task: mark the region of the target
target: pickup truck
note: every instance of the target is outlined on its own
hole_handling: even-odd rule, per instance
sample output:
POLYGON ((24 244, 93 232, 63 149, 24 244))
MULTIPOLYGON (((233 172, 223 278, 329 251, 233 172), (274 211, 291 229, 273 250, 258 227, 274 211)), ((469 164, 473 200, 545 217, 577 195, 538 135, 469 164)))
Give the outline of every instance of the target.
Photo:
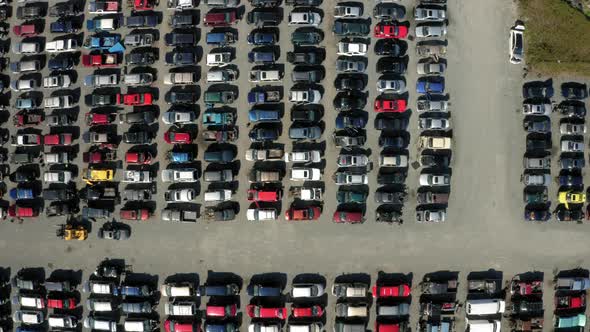
POLYGON ((150 183, 154 181, 154 180, 149 171, 140 171, 128 170, 124 172, 124 178, 122 182, 133 183, 150 183))
POLYGON ((419 146, 420 148, 437 150, 440 149, 450 149, 451 147, 451 138, 447 137, 424 136, 420 136, 419 146))
POLYGON ((265 103, 270 103, 279 102, 281 99, 280 92, 278 91, 252 91, 248 93, 248 103, 252 104, 265 103))
POLYGON ((111 18, 105 18, 98 17, 91 19, 87 20, 86 25, 88 31, 91 32, 108 31, 112 31, 118 28, 118 23, 117 19, 111 18))
POLYGON ((277 81, 281 80, 282 76, 281 72, 277 70, 253 70, 249 72, 249 82, 257 83, 258 82, 270 82, 277 81))
POLYGON ((315 52, 288 52, 287 55, 287 61, 293 64, 299 64, 312 65, 319 64, 321 63, 321 59, 319 58, 315 52))
POLYGON ((209 53, 207 56, 207 66, 221 66, 228 65, 231 61, 231 53, 229 52, 219 52, 217 53, 209 53))
POLYGON ((167 8, 171 10, 181 10, 179 11, 196 8, 197 4, 196 5, 196 0, 168 0, 167 4, 167 8))
POLYGON ((100 15, 105 14, 111 14, 118 13, 120 9, 118 1, 90 1, 88 5, 88 10, 89 14, 96 14, 100 15))
POLYGON ((171 183, 182 182, 197 182, 198 178, 198 170, 191 168, 185 169, 165 169, 161 171, 161 176, 162 182, 168 183, 173 182, 171 183))
POLYGON ((218 209, 213 207, 207 207, 205 210, 205 216, 206 220, 213 221, 226 221, 235 219, 235 210, 231 208, 222 209, 218 209))
POLYGON ((45 46, 45 50, 49 53, 57 53, 73 51, 78 47, 77 41, 74 39, 59 39, 61 40, 56 40, 49 42, 47 42, 45 46))
POLYGON ((89 75, 85 77, 84 84, 85 86, 94 87, 100 87, 117 85, 118 83, 118 75, 116 74, 110 74, 108 75, 89 75))
POLYGON ((105 50, 110 48, 116 44, 120 41, 120 35, 105 35, 103 36, 92 36, 85 39, 83 46, 84 48, 94 50, 105 50))
POLYGON ((197 222, 198 216, 198 211, 193 211, 173 209, 165 209, 161 211, 161 216, 163 220, 168 221, 192 223, 197 222))
POLYGON ((82 56, 82 62, 83 66, 88 67, 112 67, 117 66, 119 62, 119 58, 117 53, 104 53, 102 54, 87 54, 82 56))
POLYGON ((281 181, 281 176, 279 171, 268 171, 256 170, 254 169, 250 172, 249 177, 249 182, 277 182, 281 181))
POLYGON ((417 200, 419 204, 444 204, 448 203, 449 195, 450 194, 446 193, 424 192, 423 193, 419 193, 417 196, 417 200))
POLYGON ((235 121, 234 117, 232 113, 224 112, 207 111, 203 113, 203 125, 232 125, 235 121))
POLYGON ((246 160, 251 161, 257 161, 276 160, 280 160, 283 158, 284 152, 282 149, 260 149, 262 150, 254 149, 247 149, 245 156, 246 160))
POLYGON ((320 188, 295 187, 294 187, 291 187, 289 191, 290 195, 294 197, 294 198, 298 198, 305 201, 317 200, 321 200, 322 198, 322 189, 320 188))
POLYGON ((137 47, 140 46, 146 46, 150 45, 154 42, 155 38, 154 34, 148 33, 134 33, 127 35, 124 39, 124 45, 127 46, 137 47))

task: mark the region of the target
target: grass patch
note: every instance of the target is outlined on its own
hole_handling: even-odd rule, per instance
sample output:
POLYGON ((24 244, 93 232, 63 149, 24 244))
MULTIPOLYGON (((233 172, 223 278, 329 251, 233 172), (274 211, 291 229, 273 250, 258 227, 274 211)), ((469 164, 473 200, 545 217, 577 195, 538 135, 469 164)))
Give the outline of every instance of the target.
POLYGON ((525 23, 525 56, 527 65, 534 71, 548 75, 558 75, 562 74, 580 76, 590 76, 590 20, 581 12, 575 9, 562 0, 519 0, 520 14, 525 23))

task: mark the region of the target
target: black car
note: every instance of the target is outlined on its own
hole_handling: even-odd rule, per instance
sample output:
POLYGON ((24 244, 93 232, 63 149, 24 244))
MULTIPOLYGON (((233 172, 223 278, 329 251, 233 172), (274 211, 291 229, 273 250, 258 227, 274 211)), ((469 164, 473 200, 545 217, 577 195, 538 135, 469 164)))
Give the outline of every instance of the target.
POLYGON ((77 5, 71 2, 59 2, 49 8, 49 16, 52 17, 60 17, 73 16, 77 15, 80 11, 80 10, 77 5))
POLYGON ((380 172, 377 177, 377 183, 381 185, 398 184, 405 184, 407 173, 403 172, 386 173, 380 172))
POLYGON ((152 139, 152 135, 149 132, 142 130, 138 131, 134 131, 126 132, 123 135, 123 139, 125 143, 130 144, 146 144, 150 143, 152 139))
POLYGON ((292 52, 287 52, 287 61, 293 64, 316 65, 321 64, 325 57, 325 53, 316 48, 314 48, 311 50, 292 52))
POLYGON ((31 3, 17 8, 16 15, 19 20, 29 20, 42 18, 46 15, 45 8, 46 8, 43 3, 31 3))
POLYGON ((380 146, 386 148, 392 148, 401 149, 406 148, 409 143, 405 136, 397 135, 387 135, 381 134, 378 141, 379 145, 380 146))
POLYGON ((168 92, 165 96, 165 101, 169 104, 192 104, 198 101, 198 97, 197 93, 193 91, 177 90, 173 90, 168 92))
POLYGON ((125 55, 125 62, 129 65, 149 65, 153 64, 156 60, 157 54, 150 49, 136 49, 125 55))
POLYGON ((543 150, 551 149, 551 139, 550 135, 545 135, 547 136, 538 137, 534 137, 528 136, 526 140, 526 150, 528 151, 543 150))
POLYGON ((195 32, 175 30, 166 34, 164 39, 167 46, 189 46, 196 45, 197 41, 197 36, 195 32))
POLYGON ((588 89, 586 85, 586 84, 571 82, 567 82, 569 83, 563 83, 561 87, 561 91, 562 95, 564 98, 575 99, 584 99, 588 97, 588 89))
POLYGON ((281 3, 283 1, 279 0, 249 0, 249 1, 253 7, 267 7, 265 8, 274 7, 278 7, 281 3))
POLYGON ((549 116, 527 116, 523 121, 523 127, 527 132, 534 133, 549 133, 551 130, 551 122, 549 116))
POLYGON ((433 167, 444 168, 449 167, 450 163, 450 157, 446 155, 423 154, 420 157, 420 164, 424 167, 433 167))
POLYGON ((320 0, 286 0, 286 4, 288 5, 297 6, 317 6, 321 5, 322 1, 320 0))
POLYGON ((130 236, 130 229, 126 224, 113 222, 108 222, 103 224, 103 225, 98 231, 98 239, 122 240, 128 239, 130 236))
POLYGON ((53 217, 74 214, 78 213, 80 210, 78 204, 71 202, 64 202, 61 201, 57 202, 53 202, 47 207, 45 212, 47 217, 53 217))
POLYGON ((407 118, 401 118, 385 116, 380 116, 375 120, 374 125, 376 130, 404 130, 408 127, 409 121, 407 118))
POLYGON ((142 15, 132 15, 127 17, 126 20, 126 27, 131 28, 152 27, 156 27, 158 23, 159 20, 157 15, 155 14, 146 14, 142 15))
POLYGON ((317 121, 321 118, 321 114, 318 110, 306 108, 294 108, 291 112, 291 121, 297 121, 312 122, 317 121))
POLYGON ((195 15, 191 13, 186 12, 182 12, 180 13, 176 13, 171 17, 169 23, 168 21, 169 26, 173 27, 174 28, 183 28, 196 27, 199 23, 198 17, 195 15))
POLYGON ((551 214, 547 208, 530 208, 526 207, 524 213, 524 220, 527 221, 547 221, 551 218, 551 214))
POLYGON ((581 101, 575 100, 567 100, 562 102, 557 106, 557 110, 563 115, 570 117, 574 117, 581 118, 585 117, 587 112, 586 110, 585 103, 581 101))
POLYGON ((51 70, 66 70, 71 69, 73 68, 75 64, 73 58, 69 56, 65 55, 61 55, 52 58, 48 60, 48 68, 51 70))
POLYGON ((407 69, 405 64, 405 60, 403 58, 389 57, 381 57, 377 62, 376 69, 378 73, 385 73, 404 74, 407 69))
POLYGON ((358 109, 363 109, 366 104, 366 94, 355 91, 349 91, 347 92, 341 92, 337 94, 333 102, 334 108, 338 111, 348 111, 358 109))
POLYGON ((280 12, 275 9, 263 9, 257 8, 247 13, 246 19, 248 24, 251 24, 259 26, 278 26, 282 19, 280 12))
POLYGON ((553 87, 544 83, 530 83, 523 86, 523 98, 527 99, 530 98, 551 98, 554 93, 553 87))
POLYGON ((342 75, 342 74, 337 76, 335 80, 334 85, 337 91, 356 90, 360 91, 364 90, 366 86, 365 79, 363 75, 346 74, 342 75))
POLYGON ((186 50, 188 51, 175 51, 166 53, 165 58, 165 63, 168 65, 173 65, 177 66, 184 65, 193 65, 197 63, 197 54, 194 52, 186 50))
POLYGON ((28 169, 19 168, 12 174, 11 179, 13 182, 18 183, 23 183, 27 182, 34 181, 39 178, 40 174, 39 173, 36 169, 26 168, 28 169))
POLYGON ((565 206, 561 204, 560 205, 559 204, 554 212, 555 218, 559 221, 582 221, 584 218, 584 211, 580 208, 576 208, 570 207, 570 209, 565 208, 565 206))
POLYGON ((43 199, 47 201, 55 200, 58 201, 64 201, 72 199, 77 196, 75 192, 73 190, 69 189, 43 189, 42 194, 43 199))
POLYGON ((404 48, 399 41, 392 39, 379 39, 375 45, 374 50, 377 55, 386 56, 399 57, 405 55, 404 48))
POLYGON ((379 20, 388 21, 399 20, 404 18, 406 13, 405 7, 396 4, 388 3, 379 3, 374 7, 373 12, 373 17, 379 20))

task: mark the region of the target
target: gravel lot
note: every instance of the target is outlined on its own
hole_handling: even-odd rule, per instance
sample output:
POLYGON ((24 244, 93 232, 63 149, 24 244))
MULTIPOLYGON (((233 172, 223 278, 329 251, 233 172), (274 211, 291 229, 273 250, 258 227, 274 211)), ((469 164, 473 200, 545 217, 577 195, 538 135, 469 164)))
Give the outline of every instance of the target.
MULTIPOLYGON (((411 196, 404 209, 406 222, 400 227, 374 223, 375 208, 372 195, 376 188, 376 169, 371 172, 370 191, 366 212, 367 222, 361 225, 336 225, 329 220, 336 207, 336 189, 329 177, 335 170, 336 149, 329 141, 336 115, 331 105, 335 93, 331 85, 335 77, 335 41, 331 33, 333 0, 325 0, 321 7, 326 15, 322 24, 326 37, 322 44, 327 50, 324 104, 324 137, 326 142, 324 178, 326 187, 322 219, 312 223, 286 223, 282 216, 279 221, 252 223, 245 220, 247 176, 251 163, 241 160, 235 201, 240 202, 241 211, 234 222, 225 223, 169 224, 159 220, 159 212, 165 205, 162 194, 166 188, 159 182, 156 216, 144 224, 132 224, 132 239, 121 242, 99 241, 93 231, 86 242, 64 242, 54 237, 55 226, 64 220, 39 218, 34 221, 0 223, 0 266, 10 267, 13 273, 23 267, 43 267, 47 269, 82 269, 84 281, 102 257, 123 258, 135 271, 158 275, 160 284, 167 276, 179 273, 197 273, 202 281, 206 280, 208 271, 224 271, 238 273, 247 285, 251 275, 264 272, 282 272, 289 281, 299 273, 320 273, 331 284, 335 277, 343 273, 368 273, 374 282, 378 271, 412 273, 415 286, 425 273, 440 270, 460 270, 460 301, 465 299, 465 278, 468 272, 493 268, 504 272, 505 281, 517 273, 533 270, 543 271, 546 275, 545 304, 551 304, 549 280, 555 271, 589 264, 590 247, 586 243, 590 231, 583 225, 548 223, 540 226, 522 223, 522 185, 520 181, 525 134, 522 130, 521 101, 522 67, 508 64, 507 33, 515 18, 514 3, 482 0, 449 3, 448 67, 446 86, 452 98, 453 144, 453 176, 447 223, 439 225, 416 224, 412 221, 419 170, 410 169, 407 182, 411 196)), ((238 158, 242 158, 249 145, 247 134, 247 93, 252 85, 246 81, 251 66, 245 57, 245 40, 250 28, 243 19, 237 26, 239 33, 236 64, 241 74, 237 83, 240 95, 236 105, 240 135, 238 142, 238 158)), ((375 115, 370 108, 375 96, 375 55, 369 52, 368 148, 372 150, 371 160, 377 165, 377 133, 371 129, 375 115)), ((164 14, 164 24, 160 24, 160 61, 156 67, 160 79, 165 75, 163 36, 168 30, 166 5, 163 0, 158 7, 164 14)), ((283 19, 280 38, 281 61, 285 62, 286 52, 290 50, 290 30, 283 19)), ((410 158, 413 162, 417 154, 417 117, 414 113, 410 122, 411 143, 410 158)), ((412 89, 416 79, 413 42, 409 42, 408 86, 412 89)), ((157 136, 159 170, 165 167, 164 155, 168 148, 162 140, 164 129, 157 136)), ((287 136, 288 124, 284 122, 280 143, 286 144, 286 151, 291 151, 287 136)), ((331 328, 334 298, 329 296, 327 329, 331 328)), ((411 327, 417 322, 418 301, 412 301, 411 327)), ((162 86, 159 93, 160 113, 165 111, 164 95, 168 88, 162 86)), ((91 72, 78 65, 78 83, 91 72)), ((285 92, 291 86, 289 71, 291 66, 286 63, 285 92)), ((200 44, 206 55, 205 28, 201 28, 200 44)), ((553 164, 557 168, 557 141, 554 135, 553 164)), ((80 131, 84 133, 83 116, 86 111, 83 107, 79 115, 80 131)), ((205 57, 201 61, 201 77, 206 77, 205 57)), ((410 15, 414 2, 403 1, 410 15)), ((122 143, 119 153, 122 157, 129 147, 122 143)), ((80 170, 84 168, 80 153, 76 163, 80 170)), ((207 11, 206 5, 200 4, 201 19, 207 11)), ((410 93, 409 105, 415 105, 415 93, 410 93)), ((248 301, 244 291, 241 299, 242 309, 248 301)), ((373 3, 365 3, 365 13, 370 12, 373 3)), ((546 310, 545 321, 550 322, 551 310, 546 310)), ((205 149, 205 144, 199 144, 199 158, 205 149)), ((282 212, 289 206, 288 197, 283 203, 282 212)), ((117 132, 121 134, 128 128, 120 125, 117 132)), ((81 96, 91 92, 82 86, 81 96)), ((241 329, 245 330, 249 321, 245 318, 241 329)), ((556 197, 556 185, 549 194, 556 197)), ((458 330, 462 330, 462 320, 458 319, 458 330)), ((79 141, 81 153, 87 148, 79 141)), ((291 7, 284 7, 286 17, 291 7)), ((79 177, 78 188, 84 187, 79 177)), ((127 29, 119 29, 124 37, 127 29)), ((203 81, 201 91, 207 90, 203 81)), ((50 22, 46 19, 46 32, 50 22)))

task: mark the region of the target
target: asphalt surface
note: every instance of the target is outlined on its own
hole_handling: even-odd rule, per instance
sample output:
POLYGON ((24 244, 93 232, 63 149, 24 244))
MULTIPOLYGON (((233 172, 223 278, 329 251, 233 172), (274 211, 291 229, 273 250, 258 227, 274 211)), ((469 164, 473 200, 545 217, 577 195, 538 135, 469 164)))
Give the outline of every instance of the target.
MULTIPOLYGON (((197 273, 202 284, 210 271, 233 272, 240 276, 246 286, 252 275, 268 272, 285 273, 287 281, 302 273, 319 273, 330 283, 339 275, 345 273, 367 273, 375 282, 378 271, 412 274, 413 286, 427 273, 442 270, 459 271, 461 282, 458 300, 465 300, 465 278, 469 272, 493 269, 503 271, 505 280, 518 273, 535 270, 545 272, 545 306, 551 303, 550 280, 555 271, 582 266, 587 268, 590 249, 586 243, 589 231, 585 225, 551 223, 535 225, 522 222, 522 158, 525 148, 520 109, 522 83, 532 78, 523 79, 522 67, 508 64, 507 45, 508 32, 516 17, 514 3, 480 1, 448 3, 449 23, 446 84, 452 103, 453 138, 452 191, 445 224, 414 224, 415 194, 420 169, 410 168, 407 183, 411 197, 404 207, 404 224, 400 226, 374 223, 375 208, 373 194, 376 189, 376 169, 370 172, 369 193, 365 223, 361 225, 336 225, 329 220, 336 208, 335 187, 329 177, 336 169, 335 158, 337 150, 330 141, 336 115, 331 105, 335 92, 331 85, 335 77, 336 41, 330 33, 332 21, 329 17, 335 2, 325 1, 320 5, 325 14, 321 27, 326 32, 322 44, 327 50, 326 77, 322 83, 326 91, 323 97, 325 128, 323 138, 326 143, 324 177, 326 189, 324 194, 323 215, 319 221, 290 223, 284 221, 250 222, 245 220, 247 175, 252 164, 242 159, 249 142, 247 135, 247 93, 253 85, 246 81, 251 66, 245 58, 246 37, 251 28, 242 19, 236 27, 240 35, 235 63, 240 71, 238 101, 232 106, 237 109, 240 137, 237 143, 240 170, 234 200, 240 203, 240 212, 235 221, 224 223, 171 224, 160 220, 159 212, 165 205, 162 194, 166 188, 159 180, 155 217, 146 222, 133 222, 131 239, 119 242, 102 241, 95 237, 101 222, 94 223, 88 240, 83 242, 65 242, 56 238, 54 226, 66 220, 41 218, 22 222, 6 220, 0 224, 0 265, 11 269, 12 274, 24 267, 45 267, 47 276, 54 269, 83 270, 83 281, 103 257, 121 258, 137 272, 157 275, 160 283, 168 276, 180 273, 197 273)), ((371 108, 375 95, 375 55, 369 52, 368 143, 373 163, 378 164, 377 132, 371 129, 375 116, 371 108)), ((156 45, 160 50, 160 60, 156 66, 159 82, 168 71, 162 60, 168 48, 163 45, 163 36, 169 29, 165 21, 170 14, 163 1, 158 7, 165 19, 159 26, 160 38, 156 45)), ((290 29, 284 19, 280 29, 281 62, 285 64, 284 92, 290 88, 290 65, 286 63, 286 52, 290 50, 290 29)), ((410 124, 411 144, 409 149, 411 163, 417 159, 417 114, 412 114, 410 124)), ((156 143, 158 150, 156 167, 165 168, 164 125, 160 123, 156 143)), ((414 43, 410 40, 407 82, 411 89, 416 82, 414 43)), ((83 78, 92 71, 78 66, 78 84, 82 97, 91 91, 82 86, 83 78)), ((164 95, 169 88, 158 83, 160 113, 165 111, 164 95)), ((557 175, 557 131, 554 127, 554 153, 552 175, 557 175)), ((288 119, 278 142, 286 144, 285 151, 290 151, 291 143, 287 140, 288 119)), ((335 298, 330 296, 326 329, 330 329, 335 298)), ((417 322, 418 301, 412 301, 411 327, 417 322)), ((81 153, 88 147, 78 139, 80 146, 76 167, 82 170, 81 153)), ((83 116, 87 110, 83 106, 79 113, 80 133, 84 132, 83 116)), ((207 53, 204 36, 207 28, 201 27, 200 47, 207 53)), ((201 77, 206 77, 205 54, 200 62, 201 77)), ((121 158, 129 147, 122 143, 118 151, 121 158)), ((409 106, 415 105, 415 94, 410 90, 409 106)), ((556 197, 557 185, 550 186, 550 197, 556 197)), ((288 196, 282 203, 282 216, 290 201, 288 196)), ((365 13, 371 13, 373 3, 365 3, 365 13)), ((409 15, 414 4, 404 0, 409 15)), ((128 127, 119 124, 117 133, 122 134, 128 127)), ((208 8, 200 4, 201 20, 208 8)), ((550 322, 551 310, 545 310, 545 320, 550 322)), ((199 141, 199 158, 206 147, 199 141)), ((249 299, 241 295, 242 310, 249 299)), ((462 319, 457 319, 457 330, 462 330, 462 319)), ((373 309, 368 327, 372 326, 375 315, 373 309)), ((124 36, 128 32, 124 28, 117 31, 124 36)), ((203 80, 200 91, 206 91, 206 84, 203 80)), ((247 317, 242 324, 243 331, 248 324, 247 317)), ((77 188, 84 187, 79 176, 77 188)), ((13 17, 9 21, 13 26, 18 21, 13 17)), ((286 114, 290 107, 284 98, 286 114)), ((115 178, 120 179, 122 172, 118 170, 115 178)), ((202 115, 205 105, 199 101, 202 115)), ((46 18, 46 32, 51 20, 46 18)), ((202 193, 207 184, 200 183, 202 193)), ((286 16, 291 8, 284 7, 286 16)), ((8 125, 12 134, 16 129, 8 125)))

